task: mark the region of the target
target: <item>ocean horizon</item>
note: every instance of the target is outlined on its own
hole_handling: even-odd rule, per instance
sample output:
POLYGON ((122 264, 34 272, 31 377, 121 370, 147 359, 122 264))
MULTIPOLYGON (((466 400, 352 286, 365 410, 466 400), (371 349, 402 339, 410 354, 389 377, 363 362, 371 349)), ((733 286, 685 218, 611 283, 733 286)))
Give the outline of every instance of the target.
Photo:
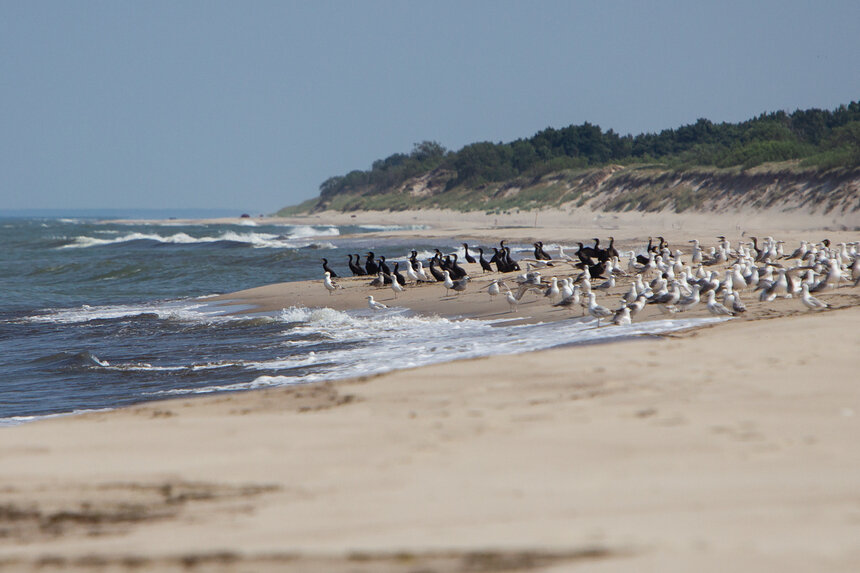
POLYGON ((259 217, 261 214, 250 211, 243 211, 234 209, 192 208, 90 208, 70 209, 44 208, 42 209, 0 209, 0 219, 38 219, 42 218, 55 219, 65 218, 88 219, 132 219, 136 220, 159 219, 199 219, 233 217, 239 217, 243 214, 247 214, 253 217, 259 217))

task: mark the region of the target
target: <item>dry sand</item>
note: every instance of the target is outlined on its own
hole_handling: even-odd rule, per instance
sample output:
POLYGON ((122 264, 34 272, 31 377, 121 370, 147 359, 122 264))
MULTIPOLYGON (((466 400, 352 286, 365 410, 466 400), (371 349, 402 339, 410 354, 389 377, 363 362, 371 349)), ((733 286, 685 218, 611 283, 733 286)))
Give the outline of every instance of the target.
MULTIPOLYGON (((820 296, 838 308, 818 313, 807 312, 796 299, 757 304, 747 294, 748 315, 716 326, 650 339, 448 363, 357 380, 160 402, 108 412, 48 420, 0 430, 0 570, 8 571, 546 571, 860 571, 860 288, 844 287, 820 296)), ((478 289, 490 279, 476 276, 474 288, 458 297, 447 297, 439 284, 408 290, 396 302, 424 312, 531 320, 571 319, 568 311, 550 309, 542 300, 521 305, 516 315, 478 289)), ((224 297, 275 309, 299 303, 347 308, 362 304, 369 288, 356 279, 345 279, 345 290, 329 296, 320 282, 272 286, 224 297)), ((610 234, 600 227, 493 228, 452 221, 421 232, 433 236, 567 241, 610 234)), ((638 244, 651 233, 675 240, 715 235, 718 217, 699 228, 654 228, 628 220, 612 231, 622 244, 638 244)), ((858 240, 856 233, 795 226, 793 221, 774 221, 772 228, 722 229, 734 241, 743 231, 796 239, 858 240)), ((385 289, 377 298, 390 303, 394 293, 385 289)))

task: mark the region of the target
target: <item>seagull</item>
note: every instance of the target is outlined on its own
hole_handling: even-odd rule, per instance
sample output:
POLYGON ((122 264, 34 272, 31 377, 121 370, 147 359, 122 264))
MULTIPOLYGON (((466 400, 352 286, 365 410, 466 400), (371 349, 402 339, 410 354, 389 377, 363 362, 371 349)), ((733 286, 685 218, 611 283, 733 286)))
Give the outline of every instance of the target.
POLYGON ((469 275, 462 278, 452 282, 452 288, 458 294, 466 289, 466 285, 470 279, 469 275))
POLYGON ((554 307, 563 307, 572 310, 575 306, 580 305, 581 299, 581 290, 579 286, 575 286, 572 291, 570 295, 563 298, 557 303, 553 304, 554 307))
POLYGON ((513 294, 509 288, 506 293, 506 299, 510 307, 510 312, 516 312, 519 300, 513 294))
POLYGON ((541 286, 541 273, 538 271, 529 271, 529 272, 519 275, 515 278, 516 282, 522 286, 541 286))
POLYGON ((487 290, 491 300, 501 292, 499 282, 500 284, 500 279, 495 279, 488 285, 487 290))
POLYGON ((330 295, 336 290, 342 288, 339 284, 332 282, 331 278, 331 274, 328 270, 324 274, 324 287, 328 290, 330 295))
POLYGON ((588 293, 588 312, 597 319, 598 324, 597 325, 599 329, 601 318, 607 318, 614 315, 614 312, 603 306, 596 304, 595 299, 595 293, 588 293))
POLYGON ((518 290, 516 294, 517 300, 521 300, 526 291, 533 289, 538 289, 543 293, 543 285, 541 281, 541 275, 539 271, 531 271, 515 277, 515 280, 518 284, 518 290))
POLYGON ((594 289, 605 290, 615 287, 616 283, 615 276, 611 273, 609 273, 609 278, 604 282, 599 285, 593 287, 594 289))
POLYGON ((443 271, 444 277, 443 284, 446 289, 446 296, 448 296, 450 289, 454 288, 454 283, 451 278, 448 270, 443 271))
POLYGON ((790 259, 803 259, 806 255, 809 249, 807 241, 801 241, 800 246, 790 255, 783 258, 790 259))
POLYGON ((544 296, 550 299, 550 301, 554 301, 555 298, 559 296, 560 290, 559 290, 557 277, 551 277, 551 284, 544 293, 544 296))
POLYGON ((630 307, 624 306, 617 311, 616 311, 612 319, 614 324, 620 326, 632 324, 631 323, 630 307))
POLYGON ((411 264, 406 264, 406 274, 407 278, 417 284, 419 280, 419 276, 418 275, 413 268, 411 264))
POLYGON ((405 290, 403 286, 396 280, 392 280, 391 285, 390 285, 394 293, 395 300, 397 298, 397 294, 404 291, 405 290))
POLYGON ((383 274, 380 270, 378 273, 377 271, 377 277, 370 282, 369 285, 375 287, 379 288, 383 287, 385 282, 383 274))
POLYGON ((731 308, 736 314, 740 314, 746 312, 746 308, 742 301, 741 302, 740 295, 736 292, 730 293, 731 308))
POLYGON ((435 282, 435 280, 428 277, 424 270, 423 265, 421 261, 417 261, 417 268, 415 272, 419 279, 423 282, 435 282))
POLYGON ((375 301, 372 295, 367 296, 368 301, 368 305, 370 309, 376 311, 382 310, 388 308, 388 306, 382 303, 375 301))
POLYGON ((701 249, 699 245, 699 241, 695 239, 688 242, 693 243, 693 251, 691 256, 691 260, 693 264, 698 264, 702 263, 702 253, 701 249))
POLYGON ((713 290, 707 292, 708 299, 707 302, 707 307, 710 313, 717 316, 732 316, 735 314, 723 305, 715 300, 715 295, 713 290))
POLYGON ((631 285, 629 290, 626 294, 621 297, 626 303, 630 303, 634 301, 638 297, 638 293, 635 282, 631 282, 631 285))
POLYGON ((573 262, 577 262, 576 259, 575 259, 568 255, 564 253, 564 249, 562 245, 558 245, 558 258, 567 261, 573 262))
POLYGON ((660 304, 666 306, 671 306, 678 302, 680 298, 680 290, 676 281, 673 282, 671 290, 667 290, 656 293, 648 300, 648 304, 660 304))
POLYGON ((860 279, 860 257, 858 257, 853 260, 852 264, 848 267, 851 272, 851 280, 856 280, 860 279))
POLYGON ((560 294, 562 299, 573 295, 574 289, 573 290, 572 278, 563 279, 559 284, 560 294))
POLYGON ((697 284, 693 286, 692 293, 690 296, 684 297, 678 300, 675 307, 681 312, 689 310, 695 306, 700 302, 700 294, 701 286, 697 284))
POLYGON ((647 298, 645 294, 640 294, 634 301, 627 305, 631 312, 631 315, 635 315, 639 313, 644 308, 647 303, 647 298))
POLYGON ((838 284, 843 278, 842 273, 839 262, 834 258, 828 260, 829 268, 828 274, 825 280, 826 284, 831 287, 836 285, 838 288, 838 284))
POLYGON ((801 288, 802 288, 801 300, 804 305, 810 309, 815 310, 822 310, 830 307, 830 305, 809 294, 809 286, 804 283, 801 288))

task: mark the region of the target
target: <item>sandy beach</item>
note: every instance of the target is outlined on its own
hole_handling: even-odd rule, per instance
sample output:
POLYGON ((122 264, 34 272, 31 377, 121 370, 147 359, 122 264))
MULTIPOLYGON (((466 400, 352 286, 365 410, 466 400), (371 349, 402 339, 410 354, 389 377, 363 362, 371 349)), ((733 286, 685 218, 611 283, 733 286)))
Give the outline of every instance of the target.
MULTIPOLYGON (((857 571, 860 567, 860 374, 860 287, 842 286, 817 295, 833 308, 810 312, 795 298, 760 303, 751 292, 743 293, 748 312, 722 323, 656 337, 446 363, 349 380, 164 401, 0 429, 0 569, 12 571, 439 571, 857 571)), ((753 235, 779 238, 793 251, 800 240, 858 241, 858 216, 620 214, 546 212, 503 215, 400 212, 390 213, 331 214, 288 220, 305 224, 423 225, 421 230, 379 231, 387 236, 442 238, 495 244, 499 239, 567 244, 613 234, 619 250, 641 248, 650 236, 663 235, 673 247, 689 252, 689 238, 711 247, 721 233, 735 244, 753 235)), ((291 306, 366 309, 366 296, 424 314, 527 322, 580 319, 581 310, 558 309, 529 292, 514 313, 501 296, 492 301, 483 288, 497 276, 468 267, 474 279, 465 293, 449 296, 438 283, 408 289, 395 298, 392 289, 372 289, 363 278, 339 279, 344 288, 330 295, 319 281, 265 285, 212 301, 244 312, 272 312, 291 306)), ((600 302, 618 300, 630 279, 599 295, 600 302)), ((569 264, 541 270, 545 278, 573 274, 569 264)), ((651 320, 664 315, 654 304, 634 320, 651 320)), ((709 316, 703 304, 684 316, 709 316)))

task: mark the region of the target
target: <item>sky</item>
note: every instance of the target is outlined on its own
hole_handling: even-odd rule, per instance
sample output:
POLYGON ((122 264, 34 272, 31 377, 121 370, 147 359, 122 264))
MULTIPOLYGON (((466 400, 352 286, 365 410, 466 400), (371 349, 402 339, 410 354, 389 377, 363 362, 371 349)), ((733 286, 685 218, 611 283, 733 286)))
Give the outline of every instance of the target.
POLYGON ((396 153, 409 153, 415 143, 430 139, 454 151, 478 141, 509 142, 543 130, 587 122, 624 134, 655 132, 705 119, 738 123, 764 112, 813 108, 832 109, 860 98, 860 4, 857 0, 676 2, 664 1, 324 1, 50 1, 0 0, 0 210, 30 209, 133 208, 182 209, 213 208, 265 214, 318 195, 320 183, 396 153))

